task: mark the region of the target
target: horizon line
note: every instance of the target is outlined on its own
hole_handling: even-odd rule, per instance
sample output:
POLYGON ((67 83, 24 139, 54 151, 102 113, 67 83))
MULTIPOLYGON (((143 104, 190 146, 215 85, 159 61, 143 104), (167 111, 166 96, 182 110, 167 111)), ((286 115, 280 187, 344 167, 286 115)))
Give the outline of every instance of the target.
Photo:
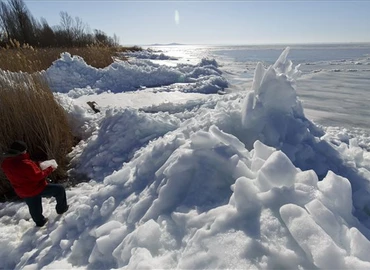
POLYGON ((138 44, 120 44, 123 46, 255 46, 288 45, 362 45, 369 44, 370 46, 370 41, 361 41, 345 42, 341 42, 337 41, 339 42, 287 42, 265 43, 181 43, 177 42, 163 43, 138 44))

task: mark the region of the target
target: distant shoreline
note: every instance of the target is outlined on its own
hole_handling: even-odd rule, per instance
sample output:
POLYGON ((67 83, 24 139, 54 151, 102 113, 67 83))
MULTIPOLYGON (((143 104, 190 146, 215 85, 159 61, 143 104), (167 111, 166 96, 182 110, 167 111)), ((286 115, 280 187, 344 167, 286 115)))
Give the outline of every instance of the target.
POLYGON ((174 43, 170 43, 166 44, 154 43, 156 44, 143 45, 146 46, 173 46, 188 45, 186 44, 174 43))
POLYGON ((335 42, 331 43, 278 43, 272 44, 274 43, 268 44, 226 44, 228 43, 222 44, 189 44, 175 43, 161 44, 159 43, 142 45, 139 46, 148 47, 155 47, 178 46, 196 46, 219 47, 223 47, 227 46, 234 47, 267 47, 265 48, 272 47, 288 47, 286 46, 295 47, 301 47, 299 46, 306 47, 315 47, 319 46, 331 48, 329 47, 341 47, 339 46, 348 47, 356 46, 361 47, 366 47, 370 46, 370 42, 356 42, 338 43, 340 42, 334 43, 335 42))

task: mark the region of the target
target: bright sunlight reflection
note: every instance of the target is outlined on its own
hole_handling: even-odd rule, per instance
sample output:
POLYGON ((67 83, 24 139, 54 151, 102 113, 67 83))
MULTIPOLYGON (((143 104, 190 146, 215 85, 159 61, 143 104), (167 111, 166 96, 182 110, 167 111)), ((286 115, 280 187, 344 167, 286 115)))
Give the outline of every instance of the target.
POLYGON ((175 10, 175 22, 178 26, 180 22, 180 18, 179 11, 177 10, 175 10))

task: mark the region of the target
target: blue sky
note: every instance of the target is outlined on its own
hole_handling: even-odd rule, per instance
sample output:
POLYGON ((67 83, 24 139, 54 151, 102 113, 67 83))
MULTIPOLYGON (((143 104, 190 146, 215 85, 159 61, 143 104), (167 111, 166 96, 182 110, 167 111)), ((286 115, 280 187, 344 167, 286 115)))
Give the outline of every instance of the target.
POLYGON ((142 45, 156 43, 217 44, 253 44, 351 42, 370 42, 370 1, 41 1, 29 1, 24 1, 35 18, 43 17, 52 25, 58 24, 60 20, 59 12, 65 11, 74 17, 78 16, 93 29, 100 29, 111 35, 116 34, 120 39, 120 43, 126 45, 142 45))

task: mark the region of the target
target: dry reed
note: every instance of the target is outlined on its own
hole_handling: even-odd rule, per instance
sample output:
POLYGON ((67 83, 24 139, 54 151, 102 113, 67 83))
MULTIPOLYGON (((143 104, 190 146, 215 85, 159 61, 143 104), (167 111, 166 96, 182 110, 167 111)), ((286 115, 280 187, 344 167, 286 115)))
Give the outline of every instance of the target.
POLYGON ((12 47, 6 48, 0 48, 0 69, 8 71, 17 72, 23 71, 24 72, 33 73, 39 71, 45 70, 51 66, 54 61, 60 58, 60 54, 64 52, 68 52, 72 55, 77 55, 82 57, 86 63, 96 68, 103 68, 113 63, 115 59, 126 60, 118 53, 122 52, 141 49, 138 47, 118 47, 98 46, 94 46, 70 48, 33 48, 29 46, 25 46, 21 47, 18 42, 13 42, 12 47))
MULTIPOLYGON (((72 134, 63 108, 55 101, 54 97, 45 80, 39 75, 30 75, 26 73, 16 73, 0 71, 0 151, 4 152, 14 140, 25 140, 32 158, 36 160, 55 159, 59 165, 58 169, 52 174, 52 179, 58 181, 66 177, 66 170, 68 165, 67 154, 71 149, 73 142, 72 134)), ((10 185, 3 174, 1 172, 0 179, 0 198, 5 199, 12 193, 10 185)))

